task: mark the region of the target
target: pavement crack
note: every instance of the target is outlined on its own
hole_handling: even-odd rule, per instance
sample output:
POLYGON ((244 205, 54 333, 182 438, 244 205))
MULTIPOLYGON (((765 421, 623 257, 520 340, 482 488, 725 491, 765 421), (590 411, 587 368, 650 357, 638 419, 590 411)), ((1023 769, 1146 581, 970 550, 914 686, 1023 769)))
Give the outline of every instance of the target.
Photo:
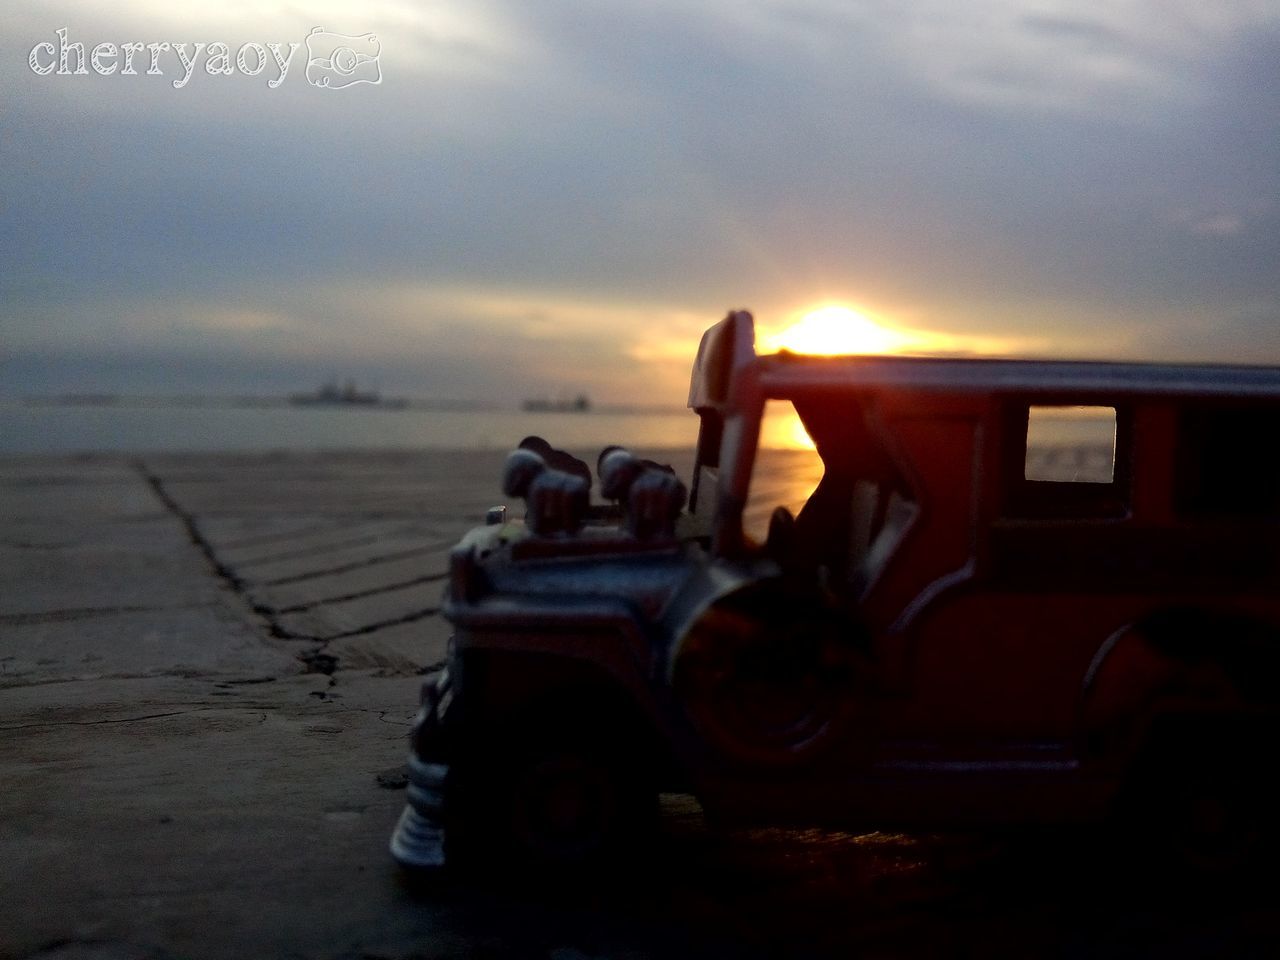
POLYGON ((452 541, 441 541, 434 544, 389 553, 332 567, 304 572, 263 582, 262 586, 282 586, 317 578, 345 573, 364 568, 436 552, 452 544, 452 541))
POLYGON ((322 524, 315 524, 289 530, 250 536, 221 543, 222 549, 236 550, 250 547, 275 544, 283 541, 334 532, 366 521, 361 517, 341 522, 333 522, 322 524))
POLYGON ((110 725, 142 722, 213 711, 224 712, 226 708, 221 709, 208 707, 196 708, 198 709, 165 712, 122 718, 110 718, 95 720, 68 720, 37 722, 7 726, 0 726, 0 732, 6 732, 45 727, 110 725))
POLYGON ((426 608, 398 617, 376 622, 328 636, 308 638, 316 642, 316 646, 297 654, 297 659, 303 663, 305 673, 320 673, 331 677, 331 683, 337 682, 333 675, 338 671, 340 658, 326 651, 327 645, 333 641, 371 634, 389 627, 421 620, 439 613, 439 608, 426 608))
POLYGON ((162 478, 150 470, 144 461, 138 460, 134 464, 135 468, 167 510, 182 523, 190 540, 204 556, 215 574, 262 619, 269 635, 277 639, 317 641, 321 638, 296 633, 282 624, 270 608, 253 602, 247 592, 245 582, 219 557, 215 547, 204 534, 195 515, 184 508, 167 489, 162 478))
POLYGON ((237 594, 244 595, 244 583, 219 558, 214 547, 199 528, 197 518, 178 503, 167 490, 162 479, 157 475, 151 472, 144 462, 140 460, 135 462, 135 467, 163 505, 182 523, 191 541, 204 555, 216 574, 237 594))
POLYGON ((365 635, 393 626, 414 622, 438 614, 440 608, 428 608, 409 613, 402 616, 379 621, 323 638, 325 643, 336 640, 365 635))
POLYGON ((318 545, 237 561, 237 567, 241 568, 265 565, 310 556, 334 552, 352 547, 367 545, 378 542, 382 537, 376 534, 349 538, 325 544, 318 545))
POLYGON ((430 574, 372 588, 329 597, 281 608, 274 608, 264 605, 262 609, 281 615, 305 612, 319 606, 344 602, 364 598, 428 583, 437 582, 447 577, 447 571, 442 573, 430 574))
POLYGON ((21 626, 70 621, 154 610, 159 608, 140 606, 115 606, 111 607, 97 607, 75 608, 25 613, 0 614, 0 625, 13 626, 21 626))
POLYGON ((324 652, 322 643, 319 647, 302 652, 297 655, 297 659, 303 663, 306 673, 319 673, 324 675, 331 676, 336 672, 339 661, 337 656, 324 652))
MULTIPOLYGON (((317 642, 322 643, 332 638, 321 637, 316 635, 297 632, 268 616, 268 632, 271 637, 283 640, 317 642)), ((255 606, 255 612, 262 612, 255 606)))
MULTIPOLYGON (((340 658, 325 649, 331 641, 370 634, 382 629, 423 619, 439 614, 438 608, 419 609, 402 616, 372 623, 328 636, 301 633, 289 628, 281 619, 282 614, 296 612, 326 603, 333 603, 442 578, 448 574, 434 574, 386 587, 375 588, 284 610, 253 600, 245 580, 220 556, 218 550, 201 530, 198 518, 179 503, 167 488, 164 480, 150 469, 142 459, 134 460, 134 467, 169 513, 181 522, 190 540, 204 556, 213 572, 261 619, 270 637, 314 644, 296 655, 306 673, 319 673, 330 677, 330 685, 336 683, 335 673, 339 670, 340 658)), ((389 553, 341 565, 266 581, 262 586, 278 586, 352 571, 377 565, 437 552, 452 545, 452 540, 442 540, 427 545, 389 553)))

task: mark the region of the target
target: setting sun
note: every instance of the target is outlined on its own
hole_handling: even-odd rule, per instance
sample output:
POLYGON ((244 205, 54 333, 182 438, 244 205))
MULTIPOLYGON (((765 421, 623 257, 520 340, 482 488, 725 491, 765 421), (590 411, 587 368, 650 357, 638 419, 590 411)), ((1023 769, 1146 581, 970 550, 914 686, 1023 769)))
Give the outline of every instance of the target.
POLYGON ((914 343, 913 338, 901 332, 884 327, 853 309, 838 305, 826 305, 805 314, 799 321, 768 340, 768 345, 773 349, 805 354, 831 355, 891 353, 900 351, 914 343))

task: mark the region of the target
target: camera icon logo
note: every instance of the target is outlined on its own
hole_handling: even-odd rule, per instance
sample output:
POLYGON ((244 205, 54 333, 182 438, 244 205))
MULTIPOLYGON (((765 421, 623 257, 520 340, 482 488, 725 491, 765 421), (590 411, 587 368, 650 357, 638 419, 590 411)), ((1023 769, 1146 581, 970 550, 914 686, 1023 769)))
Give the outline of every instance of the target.
POLYGON ((308 52, 308 60, 305 73, 307 81, 314 86, 335 89, 359 83, 380 84, 382 80, 379 61, 380 43, 374 34, 351 36, 325 31, 322 27, 315 27, 305 39, 308 52))

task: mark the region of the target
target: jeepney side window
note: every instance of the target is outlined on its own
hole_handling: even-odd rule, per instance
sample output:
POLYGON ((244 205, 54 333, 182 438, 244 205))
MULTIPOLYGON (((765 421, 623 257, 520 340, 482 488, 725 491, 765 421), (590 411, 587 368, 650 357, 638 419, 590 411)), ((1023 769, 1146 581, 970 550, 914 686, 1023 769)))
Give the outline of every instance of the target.
POLYGON ((1060 403, 1037 403, 1022 401, 1008 405, 1004 425, 1004 512, 1007 516, 1038 518, 1109 518, 1126 516, 1130 505, 1129 446, 1128 411, 1112 405, 1060 403))
POLYGON ((1033 482, 1049 481, 1054 482, 1110 484, 1115 480, 1116 409, 1109 406, 1065 406, 1035 405, 1028 408, 1024 479, 1033 482))
POLYGON ((1174 488, 1175 510, 1185 516, 1196 517, 1255 518, 1280 516, 1280 466, 1271 447, 1280 425, 1280 410, 1274 409, 1187 409, 1180 414, 1174 488))

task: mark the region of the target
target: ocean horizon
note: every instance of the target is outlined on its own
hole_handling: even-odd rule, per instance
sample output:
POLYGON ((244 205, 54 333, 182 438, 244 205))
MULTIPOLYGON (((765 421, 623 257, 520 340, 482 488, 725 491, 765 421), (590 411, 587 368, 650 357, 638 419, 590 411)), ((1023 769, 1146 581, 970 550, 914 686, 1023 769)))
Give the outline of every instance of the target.
MULTIPOLYGON (((108 401, 62 397, 48 400, 0 401, 0 455, 67 455, 101 453, 248 453, 383 450, 509 450, 529 435, 540 435, 557 447, 587 453, 615 443, 640 451, 693 451, 700 421, 691 410, 665 407, 593 407, 590 411, 532 410, 414 401, 395 407, 352 404, 297 405, 275 398, 114 398, 108 401)), ((1113 438, 1113 424, 1067 413, 1036 418, 1029 440, 1037 460, 1067 449, 1105 449, 1113 438)), ((771 402, 766 408, 760 446, 772 450, 804 450, 812 447, 790 404, 771 402)))
POLYGON ((418 401, 395 407, 348 405, 295 405, 282 400, 261 398, 65 397, 0 401, 0 454, 66 454, 108 452, 190 452, 194 453, 395 449, 508 449, 530 434, 542 435, 558 447, 580 449, 619 444, 648 449, 693 449, 699 420, 691 411, 674 408, 602 407, 585 412, 516 409, 418 401))

